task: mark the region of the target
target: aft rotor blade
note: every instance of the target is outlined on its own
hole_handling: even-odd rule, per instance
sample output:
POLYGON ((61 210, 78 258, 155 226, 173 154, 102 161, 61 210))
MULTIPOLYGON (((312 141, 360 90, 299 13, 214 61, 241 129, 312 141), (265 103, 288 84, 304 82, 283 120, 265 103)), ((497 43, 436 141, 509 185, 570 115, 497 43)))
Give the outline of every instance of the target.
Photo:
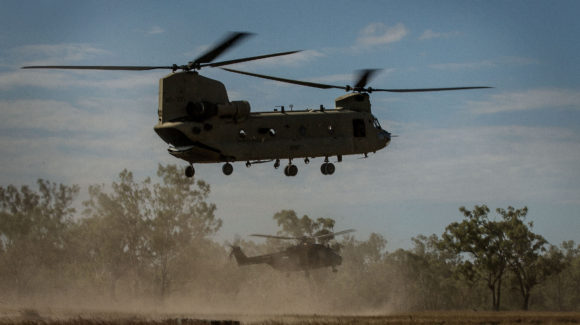
POLYGON ((159 69, 173 69, 173 66, 25 66, 21 69, 63 69, 86 70, 113 70, 134 71, 141 71, 159 69))
POLYGON ((232 33, 221 42, 205 53, 191 62, 196 64, 205 63, 209 63, 216 59, 219 56, 243 39, 253 34, 244 32, 243 32, 236 32, 232 33))
POLYGON ((222 69, 231 72, 251 76, 271 80, 283 82, 293 84, 304 86, 317 88, 324 89, 328 89, 333 88, 347 90, 347 87, 310 82, 282 78, 259 74, 247 72, 226 68, 220 68, 222 69))
POLYGON ((371 69, 367 70, 363 70, 362 74, 359 77, 355 87, 333 85, 311 82, 289 79, 253 73, 226 68, 220 68, 222 69, 231 72, 255 77, 298 85, 323 89, 340 89, 348 91, 352 90, 360 92, 373 92, 377 91, 388 92, 426 92, 445 91, 460 90, 479 89, 494 88, 492 87, 483 86, 463 87, 433 88, 400 89, 379 89, 359 87, 361 85, 365 85, 378 70, 371 69))
POLYGON ((256 237, 271 238, 275 239, 292 240, 296 240, 301 238, 295 237, 277 236, 272 235, 254 234, 249 235, 252 236, 256 237))
POLYGON ((380 89, 368 88, 367 90, 370 92, 375 92, 379 91, 386 92, 397 92, 401 93, 408 92, 425 92, 448 91, 460 90, 479 89, 483 89, 492 88, 494 87, 482 86, 475 86, 473 87, 462 87, 440 88, 429 88, 407 89, 380 89))
POLYGON ((355 232, 355 230, 353 229, 349 229, 347 230, 331 233, 325 234, 317 236, 312 236, 315 238, 322 239, 320 238, 333 237, 338 235, 342 235, 348 233, 355 232))
POLYGON ((238 59, 218 62, 214 63, 201 64, 200 67, 204 67, 208 66, 211 67, 216 67, 249 61, 262 59, 279 56, 288 55, 296 53, 301 52, 301 50, 296 50, 298 51, 292 51, 276 53, 257 56, 238 59))

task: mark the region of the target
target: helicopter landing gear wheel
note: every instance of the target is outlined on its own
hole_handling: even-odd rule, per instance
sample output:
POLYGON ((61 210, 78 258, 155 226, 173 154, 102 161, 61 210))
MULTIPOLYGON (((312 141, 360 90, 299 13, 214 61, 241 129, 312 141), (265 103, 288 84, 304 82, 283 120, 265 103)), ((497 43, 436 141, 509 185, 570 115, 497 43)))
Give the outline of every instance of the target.
POLYGON ((333 163, 326 162, 321 165, 321 171, 323 175, 332 175, 335 171, 335 167, 333 163))
POLYGON ((185 176, 189 178, 193 177, 195 173, 195 168, 194 170, 193 165, 190 165, 185 168, 185 176))
POLYGON ((277 169, 280 167, 280 160, 278 159, 277 158, 274 164, 274 168, 277 169))
POLYGON ((287 176, 296 176, 298 172, 298 169, 296 165, 290 164, 286 166, 284 170, 284 174, 287 176))
POLYGON ((296 165, 290 165, 289 168, 289 172, 290 176, 296 176, 298 172, 298 169, 296 165))
POLYGON ((232 164, 228 163, 227 163, 223 165, 222 170, 225 175, 231 175, 233 171, 233 167, 232 164))

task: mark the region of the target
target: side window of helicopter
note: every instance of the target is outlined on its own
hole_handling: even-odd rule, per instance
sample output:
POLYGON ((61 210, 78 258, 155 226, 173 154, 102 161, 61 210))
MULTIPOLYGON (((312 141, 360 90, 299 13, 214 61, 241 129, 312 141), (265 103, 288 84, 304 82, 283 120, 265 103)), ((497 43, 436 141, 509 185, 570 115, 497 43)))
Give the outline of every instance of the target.
POLYGON ((366 135, 365 123, 363 119, 353 119, 353 133, 354 137, 365 137, 366 135))

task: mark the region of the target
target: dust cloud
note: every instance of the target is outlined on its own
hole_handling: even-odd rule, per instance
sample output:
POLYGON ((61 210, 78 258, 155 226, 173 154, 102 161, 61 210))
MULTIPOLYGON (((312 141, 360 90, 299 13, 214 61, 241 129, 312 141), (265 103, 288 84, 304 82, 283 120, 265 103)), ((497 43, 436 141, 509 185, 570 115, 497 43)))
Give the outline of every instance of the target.
MULTIPOLYGON (((55 317, 71 315, 114 314, 130 314, 147 315, 154 318, 163 315, 193 315, 203 318, 219 317, 256 318, 279 315, 384 315, 394 311, 407 309, 404 288, 393 272, 378 272, 371 277, 371 270, 363 270, 370 265, 358 265, 346 259, 336 273, 329 268, 310 271, 308 276, 303 272, 280 272, 266 265, 238 266, 234 259, 229 258, 229 248, 212 243, 213 248, 192 257, 193 262, 175 261, 165 296, 160 296, 158 275, 153 272, 149 274, 143 270, 132 270, 112 281, 111 275, 96 268, 92 270, 81 270, 92 266, 76 264, 73 260, 66 266, 74 269, 48 270, 40 268, 37 274, 30 276, 27 288, 20 292, 4 282, 4 293, 0 293, 0 311, 5 315, 28 309, 55 317)), ((260 250, 269 250, 265 246, 260 250)))
MULTIPOLYGON (((439 236, 418 235, 412 239, 414 248, 389 252, 386 238, 374 232, 366 239, 360 240, 347 233, 327 244, 338 249, 343 261, 334 273, 330 267, 304 272, 282 272, 265 265, 238 266, 231 254, 232 245, 240 246, 247 256, 279 252, 287 245, 270 239, 260 242, 235 239, 233 243, 218 243, 214 239, 223 222, 215 215, 216 205, 207 202, 211 187, 206 182, 187 180, 177 166, 160 166, 158 175, 164 183, 152 183, 150 179, 138 182, 129 171, 123 170, 109 191, 102 186, 90 186, 88 200, 84 201, 82 218, 71 207, 80 188, 38 180, 39 191, 35 192, 28 187, 0 187, 0 318, 23 314, 32 317, 36 314, 66 315, 101 313, 155 315, 231 315, 257 318, 269 315, 354 315, 368 316, 414 311, 489 309, 492 301, 486 283, 474 275, 471 279, 460 275, 460 256, 441 248, 439 236)), ((533 303, 543 310, 577 310, 578 293, 575 285, 580 279, 579 248, 571 241, 559 249, 551 245, 549 253, 566 259, 559 270, 539 285, 533 303)), ((273 215, 283 234, 295 237, 340 227, 330 218, 298 217, 293 210, 283 210, 273 215)), ((517 309, 521 306, 520 291, 502 290, 502 308, 517 309)), ((517 282, 513 276, 505 276, 505 288, 517 288, 517 282)))

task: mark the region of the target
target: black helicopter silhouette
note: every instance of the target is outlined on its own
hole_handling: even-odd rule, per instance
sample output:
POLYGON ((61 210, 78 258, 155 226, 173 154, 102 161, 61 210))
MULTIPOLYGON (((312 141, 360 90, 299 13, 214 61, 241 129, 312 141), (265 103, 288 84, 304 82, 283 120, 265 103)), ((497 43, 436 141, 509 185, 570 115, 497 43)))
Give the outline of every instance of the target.
POLYGON ((232 246, 232 254, 235 258, 239 266, 258 264, 267 264, 276 270, 289 272, 296 271, 303 271, 308 276, 310 270, 327 267, 331 267, 333 272, 337 272, 336 267, 342 264, 342 258, 337 251, 326 244, 330 240, 336 236, 354 232, 354 228, 337 232, 328 232, 317 235, 296 237, 253 234, 251 236, 277 239, 284 240, 296 240, 300 243, 289 247, 282 251, 274 253, 250 257, 246 256, 239 246, 232 246))

